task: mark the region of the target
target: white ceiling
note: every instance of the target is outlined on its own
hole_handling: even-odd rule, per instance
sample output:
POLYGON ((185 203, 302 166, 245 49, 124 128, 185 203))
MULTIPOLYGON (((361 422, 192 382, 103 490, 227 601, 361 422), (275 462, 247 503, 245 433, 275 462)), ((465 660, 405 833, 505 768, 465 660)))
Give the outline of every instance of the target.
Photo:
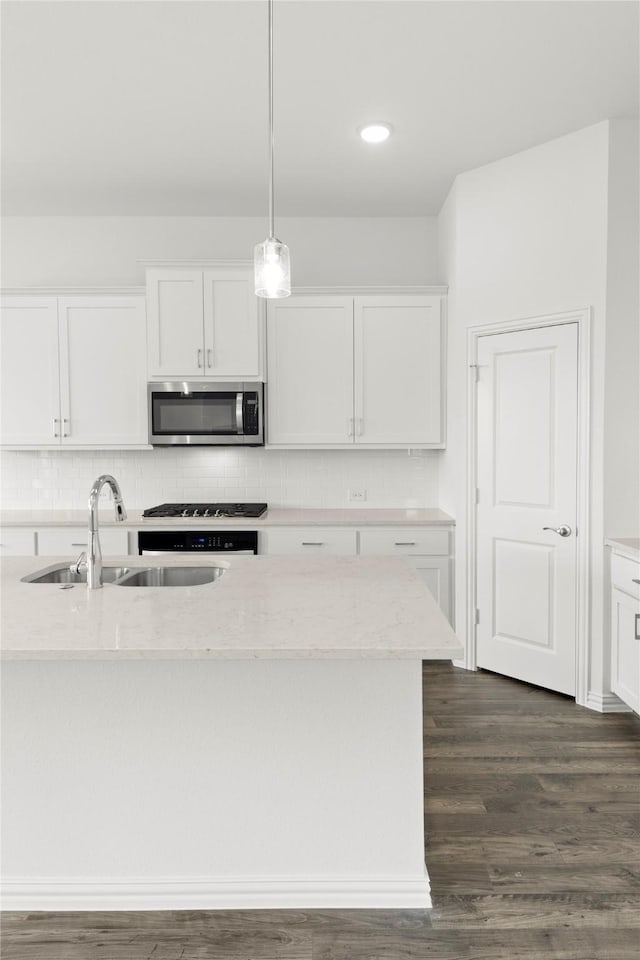
MULTIPOLYGON (((425 216, 437 213, 456 174, 610 117, 638 110, 638 2, 479 0, 275 0, 276 216, 425 216), (362 122, 388 120, 396 130, 389 143, 374 148, 359 141, 355 130, 362 122)), ((2 5, 2 58, 3 210, 5 214, 254 216, 267 211, 267 0, 35 0, 3 0, 2 5)))

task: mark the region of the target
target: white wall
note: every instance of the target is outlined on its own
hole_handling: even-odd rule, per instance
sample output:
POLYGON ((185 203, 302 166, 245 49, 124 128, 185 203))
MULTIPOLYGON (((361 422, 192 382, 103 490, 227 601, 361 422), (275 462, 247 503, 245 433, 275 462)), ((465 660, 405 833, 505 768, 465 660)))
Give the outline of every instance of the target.
MULTIPOLYGON (((457 520, 456 561, 456 621, 460 632, 466 623, 466 477, 467 331, 470 326, 591 307, 592 315, 591 425, 591 641, 590 690, 602 695, 607 683, 603 597, 605 467, 604 463, 606 319, 610 125, 604 122, 458 176, 439 218, 440 282, 449 282, 448 447, 441 462, 440 505, 454 514, 457 520)), ((617 522, 625 511, 630 519, 625 536, 638 534, 626 487, 627 503, 617 509, 617 522)), ((626 325, 620 328, 620 343, 624 343, 626 325)), ((612 398, 612 410, 620 403, 612 398)))
POLYGON ((604 528, 607 537, 626 537, 638 535, 640 528, 640 318, 639 285, 640 261, 638 218, 639 213, 638 142, 638 124, 635 120, 618 118, 610 122, 609 157, 609 209, 607 267, 607 303, 604 432, 604 528))
MULTIPOLYGON (((159 217, 6 217, 2 222, 2 287, 62 286, 143 285, 145 269, 136 261, 154 259, 252 259, 254 245, 264 239, 268 227, 265 218, 159 217)), ((436 218, 282 218, 277 222, 278 236, 290 246, 293 286, 351 284, 394 285, 435 283, 436 273, 436 218)))

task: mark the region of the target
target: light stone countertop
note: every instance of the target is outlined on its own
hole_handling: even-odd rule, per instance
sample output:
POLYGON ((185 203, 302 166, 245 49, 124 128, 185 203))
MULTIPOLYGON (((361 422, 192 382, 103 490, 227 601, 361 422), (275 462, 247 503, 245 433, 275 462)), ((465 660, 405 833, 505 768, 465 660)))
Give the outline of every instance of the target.
MULTIPOLYGON (((163 527, 202 529, 227 527, 252 529, 273 526, 354 526, 369 525, 374 526, 451 525, 456 523, 451 516, 436 508, 342 508, 326 509, 270 507, 261 518, 221 518, 204 520, 200 518, 142 518, 142 511, 130 510, 123 526, 140 528, 163 527)), ((88 523, 88 510, 8 510, 0 512, 0 526, 82 526, 88 523)), ((105 503, 100 510, 100 525, 116 525, 113 508, 110 503, 105 503)))
POLYGON ((640 538, 623 538, 621 539, 613 538, 605 540, 605 544, 611 548, 613 552, 629 559, 640 562, 640 538))
POLYGON ((226 566, 225 574, 213 583, 192 587, 125 587, 109 584, 92 592, 83 585, 61 590, 60 585, 24 583, 19 579, 56 561, 33 556, 0 560, 2 595, 2 659, 10 660, 215 659, 454 659, 462 656, 463 648, 422 580, 404 559, 384 557, 235 556, 222 561, 189 555, 153 557, 108 557, 109 565, 226 566))

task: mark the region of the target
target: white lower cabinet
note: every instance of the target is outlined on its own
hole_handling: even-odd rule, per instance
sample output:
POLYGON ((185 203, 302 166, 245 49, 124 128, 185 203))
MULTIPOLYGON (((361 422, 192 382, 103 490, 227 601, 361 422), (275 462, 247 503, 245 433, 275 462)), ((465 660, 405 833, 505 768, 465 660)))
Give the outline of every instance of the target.
POLYGON ((636 712, 640 713, 640 564, 630 559, 618 556, 614 552, 611 559, 611 632, 612 658, 611 662, 612 676, 611 684, 613 692, 624 702, 636 712))
MULTIPOLYGON (((87 549, 88 539, 88 529, 86 525, 82 527, 44 527, 37 530, 37 554, 43 556, 70 555, 75 557, 87 549)), ((129 551, 128 528, 104 527, 99 530, 100 543, 103 556, 112 555, 127 555, 129 551)))
POLYGON ((325 555, 357 555, 357 532, 353 529, 347 529, 324 527, 311 527, 309 528, 273 528, 262 531, 261 542, 262 552, 271 555, 298 554, 306 554, 310 556, 325 555))
POLYGON ((453 539, 451 527, 410 527, 359 528, 317 527, 268 528, 261 531, 261 553, 269 555, 300 554, 312 556, 323 555, 379 555, 404 557, 424 580, 448 620, 452 622, 452 607, 451 584, 453 558, 451 554, 453 539))
POLYGON ((385 555, 400 556, 406 558, 423 579, 448 620, 452 623, 451 570, 453 561, 451 553, 452 547, 452 528, 440 527, 404 527, 364 528, 359 531, 359 553, 365 555, 385 555))
POLYGON ((29 556, 36 554, 36 531, 32 528, 8 527, 0 528, 0 556, 6 557, 13 556, 29 556))

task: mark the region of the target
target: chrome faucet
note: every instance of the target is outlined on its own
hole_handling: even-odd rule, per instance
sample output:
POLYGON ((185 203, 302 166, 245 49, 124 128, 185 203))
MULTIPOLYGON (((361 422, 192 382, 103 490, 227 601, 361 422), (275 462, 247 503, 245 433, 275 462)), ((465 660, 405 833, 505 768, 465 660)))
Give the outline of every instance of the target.
POLYGON ((100 491, 105 483, 109 485, 112 491, 115 503, 115 517, 117 521, 124 521, 127 516, 118 482, 110 474, 105 474, 98 477, 92 486, 89 497, 89 526, 87 566, 87 583, 88 589, 97 589, 102 587, 102 556, 98 528, 98 503, 100 491))

